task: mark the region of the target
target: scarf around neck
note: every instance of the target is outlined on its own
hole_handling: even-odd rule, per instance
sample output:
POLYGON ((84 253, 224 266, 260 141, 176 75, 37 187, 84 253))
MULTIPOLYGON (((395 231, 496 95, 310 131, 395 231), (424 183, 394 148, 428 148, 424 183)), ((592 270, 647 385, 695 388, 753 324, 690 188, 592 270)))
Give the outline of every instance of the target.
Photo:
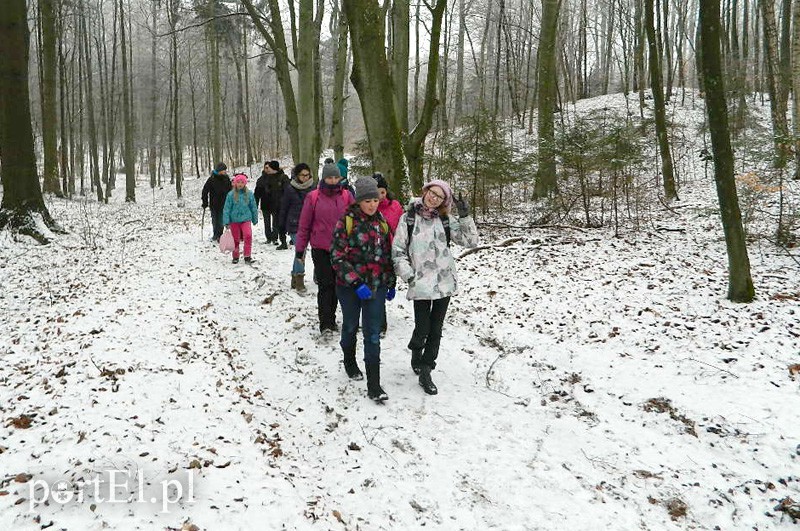
POLYGON ((331 197, 340 193, 342 186, 340 182, 334 185, 330 185, 321 180, 319 185, 319 189, 323 194, 331 197))
POLYGON ((313 185, 313 179, 309 178, 305 183, 300 183, 298 180, 294 179, 291 180, 290 183, 295 189, 300 190, 306 190, 310 189, 313 185))
POLYGON ((425 206, 424 201, 420 199, 416 202, 414 206, 415 212, 421 216, 426 219, 433 219, 441 216, 440 215, 438 209, 432 209, 425 206))

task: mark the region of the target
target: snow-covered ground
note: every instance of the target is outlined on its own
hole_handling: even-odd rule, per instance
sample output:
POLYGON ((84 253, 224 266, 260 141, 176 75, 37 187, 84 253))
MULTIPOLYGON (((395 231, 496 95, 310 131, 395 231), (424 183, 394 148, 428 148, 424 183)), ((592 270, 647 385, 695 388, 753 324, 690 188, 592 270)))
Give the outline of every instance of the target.
MULTIPOLYGON (((654 226, 613 239, 611 229, 483 232, 485 241, 520 235, 524 240, 508 247, 480 251, 459 260, 462 291, 451 304, 435 379, 441 394, 425 396, 410 368, 407 348, 414 317, 403 286, 389 308, 389 332, 383 343, 383 384, 391 399, 382 407, 367 400, 365 384, 345 378, 338 344, 318 338, 314 284, 304 296, 288 290, 292 252, 265 245, 261 224, 255 229, 254 266, 234 265, 209 242, 210 223, 200 232, 200 208, 175 208, 174 192, 165 190, 134 205, 54 200, 50 211, 71 233, 44 247, 0 233, 0 529, 341 529, 766 529, 795 527, 790 517, 775 508, 787 496, 800 501, 800 379, 788 369, 800 361, 800 288, 797 263, 764 240, 749 248, 758 299, 749 305, 726 302, 726 259, 712 183, 698 179, 682 188, 682 208, 653 210, 654 226), (118 485, 115 502, 109 501, 109 471, 118 485)), ((200 180, 183 185, 189 204, 199 196, 200 180)))

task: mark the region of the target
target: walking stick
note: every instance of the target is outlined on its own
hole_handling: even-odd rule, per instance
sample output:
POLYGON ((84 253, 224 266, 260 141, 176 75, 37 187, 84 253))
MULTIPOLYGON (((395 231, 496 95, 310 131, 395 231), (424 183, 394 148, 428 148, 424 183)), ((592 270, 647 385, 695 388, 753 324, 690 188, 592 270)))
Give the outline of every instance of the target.
POLYGON ((204 227, 204 219, 206 210, 204 207, 203 210, 201 221, 201 242, 203 241, 204 227))

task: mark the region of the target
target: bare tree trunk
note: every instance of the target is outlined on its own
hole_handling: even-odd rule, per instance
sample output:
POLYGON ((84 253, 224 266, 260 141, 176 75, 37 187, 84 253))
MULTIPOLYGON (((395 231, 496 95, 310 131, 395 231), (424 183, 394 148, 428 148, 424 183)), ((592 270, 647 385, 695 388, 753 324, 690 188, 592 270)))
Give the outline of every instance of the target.
POLYGON ((242 45, 243 61, 244 79, 245 115, 247 119, 245 123, 245 128, 247 156, 247 162, 248 168, 253 164, 256 159, 253 144, 253 139, 251 118, 250 93, 249 56, 249 49, 247 37, 248 30, 243 23, 242 36, 243 41, 242 45))
POLYGON ((672 159, 668 137, 664 97, 661 80, 662 76, 661 63, 658 52, 654 19, 653 0, 644 0, 645 26, 647 35, 649 51, 649 64, 656 129, 662 165, 663 182, 665 197, 668 201, 677 198, 672 159))
POLYGON ((58 175, 57 134, 58 122, 56 93, 57 89, 57 48, 58 44, 56 22, 60 4, 60 0, 39 0, 40 21, 42 37, 41 49, 42 63, 41 96, 42 118, 42 138, 44 154, 44 192, 53 193, 59 196, 63 195, 58 175))
MULTIPOLYGON (((394 95, 395 110, 401 131, 407 132, 409 128, 408 109, 409 105, 408 96, 408 70, 410 47, 409 39, 410 25, 410 7, 409 0, 393 0, 391 10, 391 40, 390 57, 393 83, 395 88, 394 95)), ((430 67, 428 73, 430 74, 430 67)))
POLYGON ((502 30, 505 13, 505 0, 499 0, 499 11, 497 23, 495 46, 496 46, 495 53, 494 83, 493 88, 493 100, 494 118, 496 119, 500 113, 500 68, 502 52, 502 30))
POLYGON ((123 115, 124 133, 124 144, 123 155, 126 177, 126 202, 135 202, 135 166, 133 137, 132 96, 130 92, 129 77, 127 42, 127 32, 128 28, 126 27, 123 0, 119 0, 122 58, 123 115))
POLYGON ((176 29, 179 5, 179 0, 168 0, 168 16, 171 34, 170 64, 172 93, 170 96, 172 100, 170 122, 172 151, 172 166, 177 198, 181 205, 183 174, 182 167, 183 155, 180 132, 179 119, 180 114, 178 49, 176 29))
POLYGON ((3 186, 2 202, 0 206, 0 228, 12 228, 36 238, 40 243, 47 243, 47 239, 39 230, 31 214, 40 214, 47 225, 52 228, 57 228, 44 203, 36 168, 28 83, 29 37, 25 0, 5 0, 0 11, 0 62, 0 151, 2 155, 0 162, 0 176, 3 186))
POLYGON ((704 84, 706 88, 706 110, 708 117, 714 159, 715 179, 728 255, 729 273, 728 298, 735 302, 751 302, 755 295, 750 269, 734 176, 734 160, 729 135, 723 73, 720 55, 720 21, 718 0, 705 0, 700 4, 699 17, 700 30, 702 35, 703 70, 704 84))
POLYGON ((315 128, 313 139, 312 153, 314 153, 317 162, 323 149, 323 132, 326 127, 323 99, 323 84, 322 86, 323 69, 321 61, 320 50, 321 26, 323 15, 323 0, 317 0, 318 10, 318 15, 315 21, 315 29, 314 40, 316 44, 313 51, 314 95, 315 128))
POLYGON ((466 23, 466 15, 465 0, 458 0, 458 15, 459 25, 457 45, 455 103, 453 121, 455 125, 459 124, 464 111, 463 106, 464 76, 464 58, 466 23))
POLYGON ((417 2, 415 9, 415 48, 414 73, 412 111, 413 109, 412 118, 415 123, 419 120, 419 88, 421 71, 420 32, 420 19, 421 3, 417 2))
POLYGON ((237 83, 237 87, 236 104, 244 142, 246 158, 248 167, 252 164, 254 158, 251 141, 250 129, 250 117, 247 111, 245 103, 245 94, 248 89, 244 79, 242 62, 247 60, 241 57, 241 48, 238 48, 231 43, 230 49, 236 73, 237 83))
POLYGON ((783 108, 788 108, 788 99, 791 88, 791 80, 792 76, 791 69, 791 28, 792 0, 782 0, 781 32, 780 53, 779 98, 781 99, 783 108))
POLYGON ((603 79, 601 93, 605 95, 608 94, 610 81, 613 73, 612 59, 613 47, 613 41, 616 10, 613 5, 613 0, 609 10, 607 24, 605 32, 605 38, 603 58, 603 79))
POLYGON ((668 101, 672 96, 673 74, 673 61, 672 48, 669 36, 669 0, 655 0, 661 2, 663 13, 658 37, 660 42, 663 41, 659 51, 659 57, 663 59, 661 61, 662 75, 663 73, 663 68, 666 67, 666 87, 665 96, 668 101))
POLYGON ((793 88, 792 92, 793 104, 792 108, 795 163, 794 174, 794 180, 800 179, 800 1, 795 1, 792 7, 792 23, 791 58, 792 80, 793 88))
POLYGON ((91 170, 93 186, 96 193, 98 202, 102 202, 104 198, 100 175, 98 147, 98 136, 94 105, 92 66, 92 56, 89 47, 89 40, 87 26, 87 19, 88 15, 85 10, 83 0, 80 0, 79 9, 82 14, 80 21, 82 29, 82 43, 86 66, 87 74, 86 78, 87 110, 87 122, 89 138, 89 150, 91 161, 91 170))
POLYGON ((553 115, 555 104, 557 83, 556 64, 556 45, 558 22, 561 4, 561 0, 543 0, 541 31, 539 41, 538 72, 538 140, 539 166, 537 170, 534 191, 535 197, 545 197, 557 192, 554 126, 553 115))
POLYGON ((156 147, 157 117, 158 92, 157 89, 159 84, 157 78, 157 18, 159 3, 155 0, 151 0, 152 4, 152 26, 151 59, 150 102, 150 127, 148 149, 148 167, 150 175, 150 187, 155 189, 157 182, 156 147))
POLYGON ((412 192, 421 190, 423 183, 423 159, 425 139, 432 125, 433 116, 438 102, 436 97, 437 81, 437 76, 439 69, 439 48, 442 22, 446 5, 446 0, 437 0, 432 12, 430 47, 424 104, 420 116, 420 120, 409 134, 404 137, 404 147, 406 159, 408 163, 412 192))
POLYGON ((782 97, 781 80, 781 68, 779 63, 778 36, 776 26, 774 8, 774 0, 760 0, 764 33, 765 55, 767 77, 770 99, 770 106, 773 124, 773 137, 775 153, 774 167, 779 168, 784 167, 789 157, 789 149, 790 143, 787 119, 787 101, 782 97))
POLYGON ((348 28, 346 19, 337 1, 334 5, 331 22, 331 33, 337 44, 335 56, 335 66, 333 92, 330 147, 334 149, 334 156, 337 161, 344 157, 344 88, 346 75, 348 48, 348 28))
POLYGON ((343 7, 349 24, 353 54, 353 70, 351 74, 351 80, 360 98, 363 116, 370 145, 374 167, 381 169, 393 190, 402 191, 406 189, 404 185, 406 180, 400 131, 394 108, 393 98, 387 97, 393 90, 389 64, 384 50, 385 36, 382 11, 376 0, 343 0, 343 7))
MULTIPOLYGON (((256 10, 251 0, 241 0, 252 20, 256 28, 266 41, 275 58, 275 72, 284 104, 286 123, 286 128, 289 138, 293 161, 301 161, 300 150, 298 107, 291 79, 288 52, 284 35, 281 16, 281 10, 277 0, 267 0, 270 12, 269 23, 269 30, 264 24, 265 17, 256 10)), ((276 135, 276 153, 280 151, 280 135, 276 135)), ((317 165, 317 161, 306 161, 310 164, 313 162, 317 165)))
POLYGON ((644 114, 645 101, 644 97, 645 79, 645 61, 644 57, 645 41, 642 5, 643 0, 633 0, 635 5, 634 20, 634 55, 633 78, 633 90, 638 91, 639 101, 640 117, 643 118, 644 114))
MULTIPOLYGON (((57 122, 59 129, 59 145, 61 186, 63 190, 64 195, 69 196, 68 176, 70 172, 69 165, 69 147, 67 139, 67 108, 68 102, 66 92, 67 81, 66 70, 66 64, 63 39, 59 38, 58 48, 59 96, 59 110, 60 116, 57 122)), ((59 26, 57 33, 61 33, 62 22, 59 26)), ((63 20, 60 12, 59 21, 63 20)))
POLYGON ((299 30, 297 56, 298 90, 297 111, 299 117, 303 117, 299 122, 299 160, 307 162, 312 170, 314 176, 319 163, 319 153, 314 153, 315 135, 317 131, 317 114, 315 94, 316 85, 314 74, 314 50, 316 43, 314 21, 314 0, 299 0, 299 30))
POLYGON ((192 73, 194 69, 191 64, 191 56, 188 70, 190 91, 190 100, 192 112, 192 131, 193 155, 196 178, 200 180, 201 176, 199 166, 199 145, 197 127, 196 91, 194 79, 192 73))

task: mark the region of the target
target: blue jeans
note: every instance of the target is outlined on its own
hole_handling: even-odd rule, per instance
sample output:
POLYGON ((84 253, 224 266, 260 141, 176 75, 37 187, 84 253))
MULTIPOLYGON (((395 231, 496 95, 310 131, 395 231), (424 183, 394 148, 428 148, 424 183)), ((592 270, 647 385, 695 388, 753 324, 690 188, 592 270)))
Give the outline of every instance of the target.
POLYGON ((364 300, 359 299, 354 288, 336 285, 336 294, 342 309, 343 319, 340 344, 344 353, 355 352, 357 340, 357 334, 360 318, 363 317, 362 329, 364 342, 364 361, 367 365, 380 363, 380 341, 381 325, 386 299, 387 288, 382 286, 373 294, 373 298, 364 300))

